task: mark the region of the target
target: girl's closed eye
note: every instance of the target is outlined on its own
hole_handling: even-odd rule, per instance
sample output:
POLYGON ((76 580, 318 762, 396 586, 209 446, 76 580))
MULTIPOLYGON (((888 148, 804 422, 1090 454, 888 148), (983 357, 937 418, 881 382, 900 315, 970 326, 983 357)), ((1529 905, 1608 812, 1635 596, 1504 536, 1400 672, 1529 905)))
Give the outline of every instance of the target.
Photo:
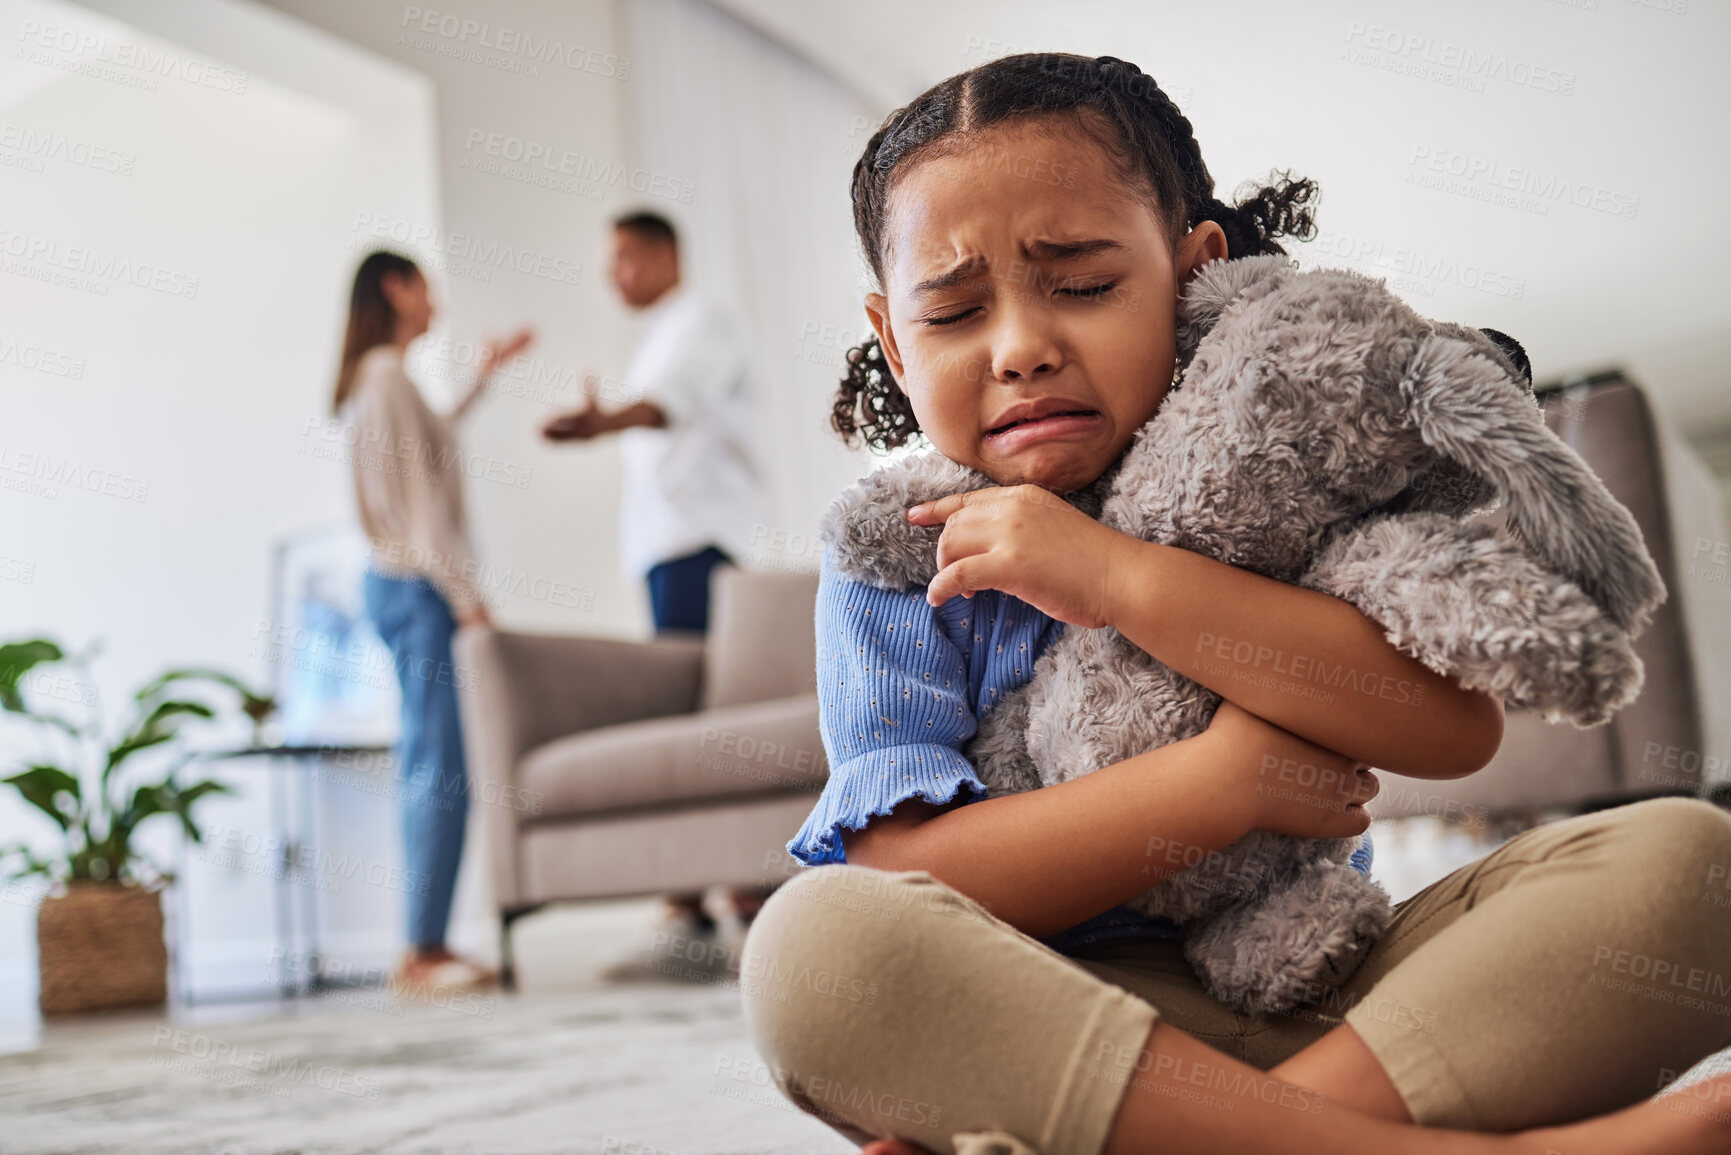
POLYGON ((1056 291, 1060 294, 1083 299, 1097 298, 1107 294, 1117 287, 1118 282, 1114 280, 1094 285, 1062 288, 1056 291))
MULTIPOLYGON (((1094 300, 1106 296, 1115 290, 1120 283, 1116 278, 1095 284, 1076 286, 1063 286, 1053 290, 1054 295, 1079 300, 1094 300)), ((956 324, 977 314, 980 310, 978 306, 970 306, 920 318, 920 323, 927 326, 940 327, 956 324)))

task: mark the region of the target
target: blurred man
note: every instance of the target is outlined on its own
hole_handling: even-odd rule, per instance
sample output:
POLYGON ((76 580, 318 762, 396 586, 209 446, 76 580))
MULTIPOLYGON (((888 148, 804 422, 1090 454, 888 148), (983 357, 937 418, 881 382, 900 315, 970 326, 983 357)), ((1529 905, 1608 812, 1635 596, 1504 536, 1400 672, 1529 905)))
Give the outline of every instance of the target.
POLYGON ((618 433, 623 467, 620 542, 622 570, 629 580, 646 580, 657 632, 707 630, 710 569, 744 555, 753 529, 763 518, 761 484, 754 457, 756 409, 745 342, 727 317, 681 285, 678 240, 670 222, 655 213, 637 212, 618 219, 613 226, 611 279, 624 303, 644 317, 643 333, 624 380, 634 402, 614 411, 602 411, 591 392, 582 408, 548 421, 542 432, 552 441, 583 440, 618 433))
MULTIPOLYGON (((548 421, 542 432, 551 441, 585 440, 618 433, 623 467, 620 542, 622 571, 629 580, 646 580, 657 634, 707 630, 710 570, 745 554, 754 527, 763 522, 761 481, 754 457, 756 408, 745 341, 725 315, 681 285, 678 241, 670 221, 652 212, 635 212, 614 221, 610 277, 622 300, 645 320, 624 384, 633 401, 618 410, 602 411, 591 392, 581 408, 548 421)), ((714 940, 719 928, 697 892, 665 895, 663 924, 649 944, 606 970, 611 979, 719 977, 734 968, 735 950, 681 950, 675 959, 668 947, 682 938, 714 940)), ((736 934, 754 915, 769 891, 734 888, 729 896, 736 934)))

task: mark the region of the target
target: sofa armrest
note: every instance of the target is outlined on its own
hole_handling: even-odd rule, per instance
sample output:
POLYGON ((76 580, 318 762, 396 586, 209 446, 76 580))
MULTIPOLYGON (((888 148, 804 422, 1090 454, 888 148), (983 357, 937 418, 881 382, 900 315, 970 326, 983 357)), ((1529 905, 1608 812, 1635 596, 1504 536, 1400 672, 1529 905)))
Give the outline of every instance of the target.
POLYGON ((463 629, 454 640, 454 657, 464 688, 459 700, 472 803, 480 808, 495 901, 501 910, 509 910, 521 901, 516 842, 518 823, 540 811, 537 799, 520 788, 516 769, 524 753, 567 734, 648 718, 689 713, 697 709, 702 676, 703 646, 701 639, 663 639, 641 642, 589 637, 526 634, 482 629, 463 629))

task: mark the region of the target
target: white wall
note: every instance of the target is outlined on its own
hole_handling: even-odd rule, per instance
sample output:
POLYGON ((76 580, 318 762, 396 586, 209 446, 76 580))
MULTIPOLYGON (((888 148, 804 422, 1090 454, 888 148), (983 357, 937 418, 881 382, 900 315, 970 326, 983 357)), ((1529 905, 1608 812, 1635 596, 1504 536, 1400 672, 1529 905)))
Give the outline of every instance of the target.
MULTIPOLYGON (((631 63, 607 0, 560 4, 510 0, 482 5, 353 3, 349 0, 273 0, 273 8, 428 77, 437 105, 435 152, 443 210, 442 231, 401 248, 431 264, 442 315, 412 370, 431 397, 444 397, 471 374, 474 342, 482 335, 530 322, 539 332, 539 345, 459 427, 465 451, 494 466, 495 480, 472 475, 466 488, 473 537, 489 573, 498 622, 509 628, 638 636, 648 632, 647 595, 617 576, 618 469, 614 444, 551 447, 539 439, 538 428, 552 413, 575 405, 584 368, 618 379, 630 351, 633 323, 605 283, 607 221, 629 206, 658 199, 635 193, 621 126, 631 63), (507 250, 533 272, 519 272, 501 259, 507 250)), ((385 218, 366 203, 355 203, 343 232, 390 248, 394 237, 412 238, 426 222, 385 218)))
POLYGON ((1504 329, 1524 342, 1542 379, 1616 362, 1629 365, 1685 432, 1731 425, 1731 296, 1720 283, 1731 254, 1731 233, 1717 224, 1716 197, 1731 181, 1731 153, 1722 147, 1731 83, 1722 55, 1731 38, 1731 5, 1703 0, 1306 0, 1229 0, 1207 4, 1162 0, 1014 0, 953 4, 887 0, 868 5, 779 0, 715 0, 795 46, 890 110, 944 77, 1012 51, 1066 51, 1128 58, 1157 79, 1190 117, 1223 197, 1244 180, 1287 165, 1319 180, 1323 191, 1318 257, 1395 275, 1425 264, 1395 285, 1432 315, 1504 329), (1529 180, 1599 205, 1585 208, 1541 194, 1488 199, 1529 180), (1469 165, 1474 178, 1439 190, 1420 182, 1469 165), (1500 273, 1485 289, 1470 286, 1467 267, 1500 273))
MULTIPOLYGON (((152 28, 53 0, 0 0, 0 31, 9 55, 0 78, 0 408, 0 639, 48 634, 79 650, 98 640, 107 648, 93 671, 112 722, 140 681, 170 664, 211 663, 265 682, 254 635, 265 606, 270 543, 279 532, 348 515, 350 482, 343 468, 307 455, 303 428, 326 401, 351 254, 347 232, 356 206, 437 222, 433 93, 425 79, 265 11, 220 0, 183 0, 151 6, 152 28)), ((0 902, 0 961, 9 994, 30 948, 30 908, 0 902)), ((0 795, 0 842, 44 831, 6 792, 0 795)), ((0 752, 7 766, 33 749, 24 729, 0 718, 0 752)), ((83 701, 47 703, 75 715, 83 701)))
POLYGON ((755 528, 748 567, 816 570, 821 552, 814 533, 819 516, 839 492, 871 467, 871 458, 845 448, 827 424, 846 349, 855 343, 866 324, 860 302, 865 280, 852 229, 848 187, 853 164, 875 118, 869 102, 805 59, 701 0, 629 0, 625 22, 634 59, 628 110, 629 138, 637 165, 693 192, 669 211, 682 231, 687 279, 735 316, 752 342, 759 395, 761 459, 772 493, 768 520, 755 528))

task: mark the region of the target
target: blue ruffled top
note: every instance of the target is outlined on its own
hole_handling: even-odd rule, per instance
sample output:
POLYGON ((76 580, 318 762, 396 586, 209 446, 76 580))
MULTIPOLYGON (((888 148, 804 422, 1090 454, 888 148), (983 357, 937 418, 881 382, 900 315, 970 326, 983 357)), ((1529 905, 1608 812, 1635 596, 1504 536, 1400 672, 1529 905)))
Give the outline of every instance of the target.
MULTIPOLYGON (((817 671, 821 734, 830 768, 828 781, 809 817, 786 848, 805 865, 846 862, 839 831, 860 829, 913 796, 936 804, 979 801, 989 793, 962 752, 979 720, 997 701, 1031 679, 1036 659, 1059 635, 1064 625, 1018 599, 990 589, 932 608, 920 588, 890 592, 841 576, 832 567, 831 550, 825 550, 816 609, 817 671)), ((1180 936, 1176 925, 1119 906, 1044 941, 1064 954, 1106 939, 1180 936)), ((1354 867, 1369 872, 1371 852, 1368 838, 1353 857, 1354 867)))

